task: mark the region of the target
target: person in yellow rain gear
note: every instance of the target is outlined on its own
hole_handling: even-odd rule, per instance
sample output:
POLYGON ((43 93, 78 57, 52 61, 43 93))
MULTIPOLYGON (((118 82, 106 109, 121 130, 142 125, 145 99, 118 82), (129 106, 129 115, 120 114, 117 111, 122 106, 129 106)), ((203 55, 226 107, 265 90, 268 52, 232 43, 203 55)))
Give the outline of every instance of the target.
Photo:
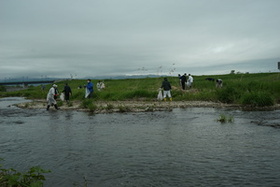
POLYGON ((168 82, 167 78, 164 78, 164 82, 163 80, 161 88, 163 89, 163 95, 164 101, 166 101, 166 97, 168 96, 170 100, 171 101, 172 101, 171 92, 171 85, 169 81, 168 82))

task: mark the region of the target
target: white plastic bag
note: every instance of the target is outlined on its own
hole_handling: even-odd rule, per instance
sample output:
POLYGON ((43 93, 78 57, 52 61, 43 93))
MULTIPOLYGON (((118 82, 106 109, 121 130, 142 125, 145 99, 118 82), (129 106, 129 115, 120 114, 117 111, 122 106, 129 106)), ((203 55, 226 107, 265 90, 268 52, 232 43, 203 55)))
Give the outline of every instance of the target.
POLYGON ((161 101, 163 99, 162 90, 160 88, 158 94, 157 99, 161 101))
POLYGON ((65 94, 63 93, 61 93, 60 98, 61 101, 64 101, 65 99, 65 94))
POLYGON ((85 90, 85 98, 89 98, 88 97, 90 93, 90 92, 86 87, 85 90))
POLYGON ((185 83, 187 87, 190 87, 191 85, 192 84, 188 81, 185 83))

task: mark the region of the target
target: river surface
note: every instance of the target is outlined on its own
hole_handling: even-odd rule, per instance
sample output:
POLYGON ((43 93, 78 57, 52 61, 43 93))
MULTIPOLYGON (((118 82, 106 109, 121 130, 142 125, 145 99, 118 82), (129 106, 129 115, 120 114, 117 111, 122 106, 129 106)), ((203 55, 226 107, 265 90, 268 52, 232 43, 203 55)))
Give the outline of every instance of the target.
POLYGON ((207 186, 280 186, 280 128, 258 125, 251 121, 264 121, 268 123, 280 123, 279 111, 256 111, 252 112, 228 109, 202 108, 179 108, 172 111, 139 113, 120 113, 91 115, 85 112, 54 110, 47 111, 42 109, 20 109, 11 105, 13 104, 26 101, 21 98, 1 98, 0 103, 0 158, 6 159, 2 164, 7 168, 14 168, 20 171, 25 171, 31 167, 39 165, 44 169, 50 169, 51 173, 45 174, 46 178, 43 186, 52 187, 91 186, 101 187, 150 186, 156 187, 207 186), (233 116, 235 122, 223 124, 215 120, 222 114, 233 116))

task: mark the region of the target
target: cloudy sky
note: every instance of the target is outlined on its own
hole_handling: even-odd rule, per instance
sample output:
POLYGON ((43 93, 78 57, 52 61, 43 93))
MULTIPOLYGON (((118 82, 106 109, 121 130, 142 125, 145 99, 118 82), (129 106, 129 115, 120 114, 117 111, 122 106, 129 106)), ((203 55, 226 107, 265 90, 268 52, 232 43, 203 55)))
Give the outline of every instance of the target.
POLYGON ((163 74, 175 75, 185 73, 197 75, 226 74, 233 70, 241 72, 261 72, 278 71, 277 64, 280 60, 280 18, 279 14, 280 0, 79 0, 0 0, 0 79, 12 78, 17 76, 42 77, 68 77, 72 74, 78 78, 108 75, 163 74))

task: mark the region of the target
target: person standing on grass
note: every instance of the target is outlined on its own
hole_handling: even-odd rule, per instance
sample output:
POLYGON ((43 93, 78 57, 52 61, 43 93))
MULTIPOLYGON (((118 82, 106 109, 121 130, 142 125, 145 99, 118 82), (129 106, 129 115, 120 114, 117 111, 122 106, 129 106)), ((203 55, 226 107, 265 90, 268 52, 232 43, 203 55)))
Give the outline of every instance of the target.
POLYGON ((216 88, 222 88, 223 84, 223 83, 222 79, 217 79, 216 82, 216 88))
POLYGON ((187 86, 190 88, 192 87, 193 81, 193 76, 192 78, 191 74, 188 74, 187 86))
POLYGON ((104 82, 102 82, 99 80, 97 84, 97 88, 99 92, 100 91, 105 88, 105 86, 104 82))
POLYGON ((70 97, 72 94, 72 92, 70 87, 67 82, 64 87, 64 90, 62 92, 64 93, 65 97, 64 98, 67 103, 69 103, 70 97))
POLYGON ((85 87, 86 89, 85 94, 85 98, 91 98, 93 95, 93 90, 94 92, 93 87, 94 86, 90 79, 87 80, 87 85, 85 87))
POLYGON ((182 74, 181 81, 182 89, 185 90, 185 86, 187 78, 186 77, 186 72, 183 76, 182 74))
POLYGON ((164 78, 164 82, 163 80, 161 88, 163 88, 163 95, 164 101, 166 101, 166 97, 168 96, 170 100, 171 101, 172 101, 171 92, 171 85, 169 81, 168 82, 167 78, 164 78))
POLYGON ((182 75, 178 74, 179 82, 180 87, 182 87, 181 76, 182 75))
POLYGON ((50 89, 47 95, 47 103, 48 101, 47 109, 45 110, 49 110, 50 106, 54 106, 56 110, 57 108, 57 110, 59 109, 57 105, 57 103, 55 97, 56 94, 55 91, 57 89, 57 85, 55 84, 53 84, 53 85, 50 89))

